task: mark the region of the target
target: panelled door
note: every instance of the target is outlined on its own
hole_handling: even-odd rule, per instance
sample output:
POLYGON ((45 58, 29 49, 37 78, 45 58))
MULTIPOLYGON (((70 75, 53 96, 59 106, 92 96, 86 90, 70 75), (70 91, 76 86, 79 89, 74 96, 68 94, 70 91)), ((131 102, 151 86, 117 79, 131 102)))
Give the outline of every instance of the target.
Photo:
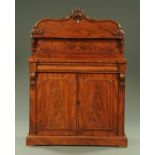
POLYGON ((37 78, 37 112, 36 110, 37 116, 37 134, 40 135, 75 135, 76 133, 76 75, 74 74, 60 73, 38 73, 37 78))
POLYGON ((108 135, 110 136, 117 135, 118 115, 118 75, 116 74, 107 74, 103 73, 105 74, 79 74, 78 79, 79 77, 79 107, 78 118, 79 116, 78 125, 78 134, 81 135, 88 135, 101 136, 108 135))
POLYGON ((117 135, 118 117, 118 74, 99 74, 95 73, 91 74, 57 73, 38 73, 37 78, 37 112, 36 110, 37 118, 37 134, 40 135, 75 135, 102 136, 106 135, 112 136, 117 135))

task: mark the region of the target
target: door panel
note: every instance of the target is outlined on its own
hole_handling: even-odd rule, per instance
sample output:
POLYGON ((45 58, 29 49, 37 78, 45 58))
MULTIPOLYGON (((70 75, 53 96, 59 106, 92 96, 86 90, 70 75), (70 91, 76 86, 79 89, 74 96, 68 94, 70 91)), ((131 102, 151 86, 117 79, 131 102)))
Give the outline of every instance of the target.
POLYGON ((76 133, 76 75, 74 74, 48 73, 38 73, 37 82, 37 134, 40 135, 75 135, 76 133))
POLYGON ((97 135, 95 136, 104 135, 110 135, 108 136, 113 135, 112 136, 117 134, 117 128, 118 122, 117 118, 118 104, 118 83, 117 74, 80 74, 79 77, 79 104, 80 102, 79 109, 79 132, 78 130, 79 135, 97 135))

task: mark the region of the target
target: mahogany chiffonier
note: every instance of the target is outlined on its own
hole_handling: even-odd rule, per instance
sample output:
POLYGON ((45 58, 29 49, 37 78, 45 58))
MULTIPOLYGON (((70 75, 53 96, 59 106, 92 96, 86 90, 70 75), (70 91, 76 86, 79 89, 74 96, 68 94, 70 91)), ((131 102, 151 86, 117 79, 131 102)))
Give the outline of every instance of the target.
POLYGON ((32 56, 28 59, 30 68, 30 121, 29 134, 26 140, 27 145, 93 145, 114 146, 127 147, 127 138, 124 132, 124 113, 125 91, 125 79, 126 65, 127 61, 124 56, 124 33, 120 25, 116 22, 112 20, 98 20, 88 17, 81 9, 75 9, 70 16, 60 19, 45 19, 37 22, 33 28, 31 36, 32 42, 32 56))

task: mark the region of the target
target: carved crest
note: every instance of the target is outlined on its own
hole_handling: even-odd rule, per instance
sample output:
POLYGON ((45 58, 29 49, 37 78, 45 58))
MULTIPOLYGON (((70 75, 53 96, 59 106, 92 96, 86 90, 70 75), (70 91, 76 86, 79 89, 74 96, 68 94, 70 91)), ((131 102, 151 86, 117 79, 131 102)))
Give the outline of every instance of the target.
POLYGON ((122 27, 116 22, 112 20, 108 20, 104 19, 100 20, 87 16, 85 12, 82 9, 78 8, 71 12, 71 14, 66 17, 62 18, 54 18, 44 19, 37 22, 34 26, 31 33, 33 37, 40 37, 38 36, 45 37, 50 37, 48 36, 56 37, 60 36, 67 37, 73 37, 73 32, 75 35, 75 37, 79 35, 78 32, 79 31, 83 32, 83 36, 91 37, 91 36, 96 37, 94 36, 104 37, 110 37, 121 38, 125 35, 124 34, 122 27), (83 23, 86 27, 81 27, 82 28, 80 31, 76 26, 71 28, 71 29, 66 27, 70 26, 68 25, 72 26, 74 25, 70 25, 70 22, 74 22, 75 20, 75 23, 79 24, 79 27, 80 29, 80 23, 83 23), (60 29, 59 25, 63 22, 63 25, 60 29), (55 26, 54 30, 52 30, 53 24, 53 22, 55 26), (86 28, 88 26, 89 27, 88 30, 82 30, 86 28), (94 29, 94 27, 97 31, 95 33, 94 29), (99 35, 99 31, 101 32, 99 35), (45 25, 48 24, 48 26, 45 25))
POLYGON ((93 19, 89 17, 88 17, 84 11, 79 8, 74 10, 73 10, 71 14, 72 15, 67 16, 65 19, 71 18, 77 22, 75 23, 80 23, 81 20, 85 18, 86 19, 93 19))

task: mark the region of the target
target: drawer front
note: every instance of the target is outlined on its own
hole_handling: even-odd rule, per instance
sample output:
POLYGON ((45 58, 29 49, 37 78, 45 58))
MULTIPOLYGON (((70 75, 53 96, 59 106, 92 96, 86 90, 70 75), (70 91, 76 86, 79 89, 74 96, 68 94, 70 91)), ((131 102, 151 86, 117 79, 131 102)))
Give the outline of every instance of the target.
POLYGON ((120 55, 119 41, 113 40, 95 39, 42 39, 38 41, 35 53, 38 57, 56 57, 58 56, 63 57, 82 56, 93 58, 95 55, 95 57, 104 56, 116 56, 120 55))
POLYGON ((74 64, 76 63, 72 64, 68 63, 67 65, 67 63, 63 64, 53 63, 39 63, 37 66, 37 71, 40 72, 102 72, 107 73, 111 72, 116 73, 119 71, 118 65, 117 64, 113 64, 97 65, 93 65, 89 64, 91 65, 74 64))

